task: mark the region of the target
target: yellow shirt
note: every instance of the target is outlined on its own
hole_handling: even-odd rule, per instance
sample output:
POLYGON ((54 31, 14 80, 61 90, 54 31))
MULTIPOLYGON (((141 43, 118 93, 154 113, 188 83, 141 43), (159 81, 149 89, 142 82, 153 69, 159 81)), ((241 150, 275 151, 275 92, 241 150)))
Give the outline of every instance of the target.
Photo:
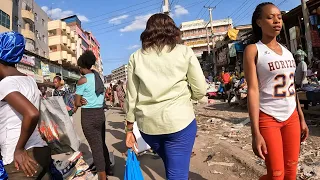
POLYGON ((198 60, 191 48, 183 45, 178 45, 169 53, 167 46, 159 53, 152 50, 145 52, 140 49, 131 55, 128 66, 128 74, 127 89, 125 107, 127 116, 126 120, 130 122, 136 121, 140 131, 146 134, 154 135, 175 133, 185 128, 194 120, 195 116, 191 99, 196 100, 203 98, 206 93, 207 85, 201 68, 198 60))

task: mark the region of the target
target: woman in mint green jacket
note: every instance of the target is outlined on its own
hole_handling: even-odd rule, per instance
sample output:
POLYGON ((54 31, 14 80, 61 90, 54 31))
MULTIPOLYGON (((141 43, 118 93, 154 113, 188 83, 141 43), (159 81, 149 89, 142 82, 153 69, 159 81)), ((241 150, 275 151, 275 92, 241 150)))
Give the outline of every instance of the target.
POLYGON ((133 123, 136 121, 143 138, 162 159, 166 169, 166 175, 168 180, 188 180, 190 159, 197 129, 193 107, 192 100, 199 100, 206 94, 207 86, 203 73, 198 60, 191 48, 179 44, 181 34, 179 29, 171 18, 164 14, 155 14, 148 20, 145 31, 141 34, 142 48, 131 55, 128 66, 128 77, 126 97, 127 127, 126 143, 127 147, 132 148, 136 142, 135 138, 132 132, 133 123))

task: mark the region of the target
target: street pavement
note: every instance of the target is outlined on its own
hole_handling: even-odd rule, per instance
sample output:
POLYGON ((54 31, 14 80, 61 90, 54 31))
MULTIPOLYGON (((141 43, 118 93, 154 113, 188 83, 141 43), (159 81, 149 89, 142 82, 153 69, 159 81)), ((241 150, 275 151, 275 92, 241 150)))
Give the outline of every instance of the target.
MULTIPOLYGON (((115 164, 114 171, 115 175, 113 177, 109 177, 109 180, 122 180, 124 176, 125 164, 125 159, 122 154, 127 150, 124 143, 125 136, 124 125, 124 115, 121 111, 116 109, 113 109, 106 112, 106 141, 109 151, 114 153, 115 160, 115 164)), ((163 164, 161 159, 155 159, 151 154, 146 154, 139 157, 139 160, 141 164, 141 168, 144 176, 146 180, 150 179, 151 180, 160 180, 164 179, 165 175, 163 164)), ((74 122, 76 131, 80 138, 81 143, 80 150, 83 154, 85 159, 88 163, 92 162, 91 152, 86 139, 83 134, 81 124, 81 116, 79 110, 74 116, 74 122)))
MULTIPOLYGON (((191 159, 190 171, 189 176, 189 180, 205 180, 209 179, 212 180, 216 179, 233 180, 250 180, 253 178, 247 178, 241 177, 236 173, 239 166, 236 165, 237 169, 234 168, 214 166, 216 167, 208 166, 204 161, 207 157, 208 153, 202 152, 208 150, 208 138, 213 138, 206 135, 200 135, 196 139, 193 151, 194 151, 194 155, 191 159)), ((124 114, 121 110, 117 109, 111 109, 105 113, 106 115, 106 143, 110 152, 113 152, 115 157, 115 164, 114 171, 115 175, 109 178, 109 180, 124 180, 125 163, 125 157, 121 154, 127 151, 124 141, 125 140, 124 121, 124 114)), ((158 158, 151 154, 145 154, 138 157, 143 174, 145 180, 165 180, 165 171, 162 160, 158 158)), ((80 137, 81 143, 80 150, 83 154, 86 161, 90 164, 92 161, 92 159, 89 146, 82 132, 80 116, 80 110, 74 116, 74 120, 75 128, 77 132, 80 137)), ((229 150, 227 150, 219 146, 216 147, 219 148, 214 150, 222 152, 229 150)), ((222 161, 226 161, 224 155, 222 161)), ((233 157, 229 156, 227 157, 230 159, 233 157)))

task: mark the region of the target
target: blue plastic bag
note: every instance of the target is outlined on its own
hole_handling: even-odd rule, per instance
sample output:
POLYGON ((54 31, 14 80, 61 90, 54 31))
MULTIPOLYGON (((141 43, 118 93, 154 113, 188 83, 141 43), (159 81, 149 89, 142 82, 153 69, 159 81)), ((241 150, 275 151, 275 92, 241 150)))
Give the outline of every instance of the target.
POLYGON ((6 172, 2 161, 0 159, 0 180, 7 180, 8 178, 8 176, 6 172))
POLYGON ((140 162, 138 161, 136 156, 134 152, 130 149, 129 149, 127 153, 127 158, 125 170, 124 180, 144 180, 141 169, 140 168, 140 162))

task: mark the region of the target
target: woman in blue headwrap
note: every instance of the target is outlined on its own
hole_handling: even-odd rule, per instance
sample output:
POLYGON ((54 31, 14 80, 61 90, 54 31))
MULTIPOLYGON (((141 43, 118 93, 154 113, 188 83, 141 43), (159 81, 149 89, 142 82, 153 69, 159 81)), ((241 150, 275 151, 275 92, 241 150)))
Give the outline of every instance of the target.
POLYGON ((25 179, 28 177, 31 179, 51 179, 51 175, 49 172, 49 167, 51 160, 51 155, 50 150, 47 145, 42 139, 37 129, 37 125, 39 118, 39 114, 40 92, 34 79, 19 72, 14 66, 19 63, 24 53, 25 43, 24 37, 20 34, 15 32, 0 33, 0 146, 3 163, 10 179, 25 179))

